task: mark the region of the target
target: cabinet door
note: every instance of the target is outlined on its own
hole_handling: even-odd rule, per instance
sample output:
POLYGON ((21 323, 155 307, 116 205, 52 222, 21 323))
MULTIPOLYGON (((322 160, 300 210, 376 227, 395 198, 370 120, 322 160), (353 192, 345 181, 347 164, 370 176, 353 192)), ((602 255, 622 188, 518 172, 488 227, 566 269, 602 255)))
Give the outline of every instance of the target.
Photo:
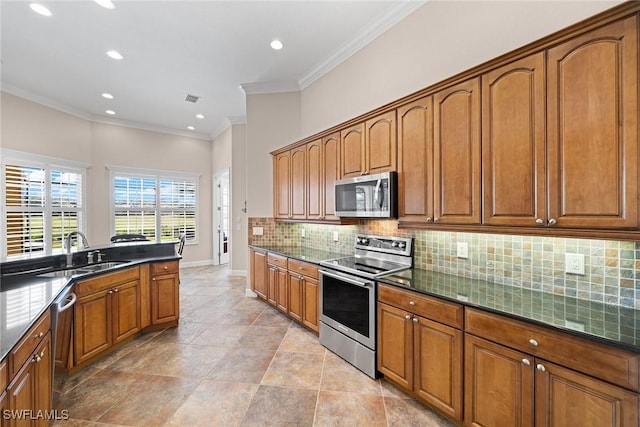
POLYGON ((434 96, 434 222, 453 224, 480 224, 481 195, 480 190, 481 185, 480 132, 480 91, 479 78, 474 78, 438 92, 434 96))
POLYGON ((639 415, 640 399, 637 394, 550 363, 538 360, 535 376, 536 390, 535 404, 536 408, 536 427, 567 426, 571 425, 585 427, 626 427, 638 425, 639 415))
POLYGON ((396 113, 395 110, 383 114, 372 119, 366 121, 365 126, 366 131, 365 140, 365 174, 374 174, 396 170, 396 153, 397 149, 396 134, 396 113))
POLYGON ((166 274, 168 275, 155 276, 152 278, 151 291, 151 324, 156 325, 171 322, 176 322, 179 318, 179 280, 177 274, 166 274))
MULTIPOLYGON (((33 410, 51 411, 52 407, 52 391, 53 393, 52 374, 51 335, 47 334, 43 339, 41 343, 36 350, 34 358, 31 363, 32 364, 34 385, 34 395, 33 410)), ((39 427, 45 427, 49 425, 49 420, 44 417, 34 421, 33 425, 39 427)))
MULTIPOLYGON (((14 411, 34 410, 34 406, 35 388, 34 371, 30 360, 25 363, 8 388, 8 409, 14 411)), ((30 427, 32 423, 28 416, 12 419, 7 422, 3 419, 3 425, 9 425, 12 427, 30 427)))
POLYGON ((302 321, 303 305, 303 277, 296 273, 289 273, 288 282, 288 313, 291 317, 300 322, 302 321))
POLYGON ((290 153, 289 151, 279 154, 274 157, 274 217, 284 219, 289 218, 291 214, 290 208, 291 188, 290 153))
POLYGON ((290 161, 291 169, 291 199, 290 203, 291 211, 291 218, 298 219, 306 219, 306 146, 302 146, 291 150, 291 157, 290 161))
POLYGON ((544 53, 540 52, 482 75, 482 122, 483 188, 484 196, 483 223, 493 225, 510 225, 533 226, 545 224, 546 215, 545 120, 545 72, 544 53))
POLYGON ((74 347, 75 365, 79 364, 102 352, 110 347, 112 342, 112 322, 111 301, 107 289, 78 299, 74 307, 75 322, 74 333, 74 347))
POLYGON ((278 268, 276 271, 276 304, 277 308, 286 313, 288 312, 288 271, 278 268))
POLYGON ((397 112, 398 120, 398 187, 399 221, 432 222, 433 216, 433 118, 432 97, 428 96, 399 108, 397 112))
POLYGON ((322 143, 323 153, 322 157, 323 161, 323 180, 324 184, 323 193, 323 219, 331 219, 336 220, 339 218, 335 214, 335 193, 334 186, 336 181, 341 178, 341 156, 340 133, 335 133, 322 139, 322 143))
POLYGON ((5 413, 6 412, 4 411, 9 409, 9 403, 8 392, 3 389, 0 393, 0 427, 8 427, 9 425, 9 420, 5 420, 5 418, 1 415, 5 413))
POLYGON ((465 400, 464 404, 465 420, 465 425, 472 426, 499 427, 518 427, 533 426, 534 388, 534 373, 533 358, 527 355, 497 344, 466 334, 465 339, 465 400))
POLYGON ((323 161, 322 156, 322 140, 317 140, 311 142, 306 145, 307 170, 306 177, 307 213, 306 217, 309 219, 320 219, 322 216, 322 191, 323 187, 322 168, 323 161))
POLYGON ((133 281, 114 287, 111 293, 114 325, 113 326, 113 343, 115 344, 137 333, 140 329, 140 318, 139 314, 140 304, 140 286, 139 281, 133 281))
POLYGON ((365 139, 364 128, 364 122, 349 128, 341 131, 341 150, 342 172, 341 174, 343 178, 357 176, 365 174, 365 152, 364 143, 365 139))
POLYGON ((257 251, 251 250, 251 272, 252 288, 262 299, 267 299, 268 291, 267 257, 266 253, 262 253, 257 251))
POLYGON ((319 309, 318 288, 318 280, 307 277, 304 277, 303 282, 303 313, 302 322, 308 327, 316 332, 319 332, 318 313, 319 309))
POLYGON ((414 323, 414 390, 421 398, 452 418, 461 420, 463 416, 463 333, 456 329, 414 315, 413 319, 414 323))
POLYGON ((404 311, 382 303, 378 303, 378 370, 382 373, 389 379, 408 390, 412 390, 413 384, 413 337, 412 332, 413 328, 410 314, 404 311))
POLYGON ((275 306, 277 305, 277 290, 278 272, 278 268, 268 263, 268 286, 267 301, 271 304, 275 306))
POLYGON ((549 173, 549 220, 561 227, 594 228, 638 228, 638 63, 637 18, 634 16, 598 29, 548 50, 548 151, 549 173))

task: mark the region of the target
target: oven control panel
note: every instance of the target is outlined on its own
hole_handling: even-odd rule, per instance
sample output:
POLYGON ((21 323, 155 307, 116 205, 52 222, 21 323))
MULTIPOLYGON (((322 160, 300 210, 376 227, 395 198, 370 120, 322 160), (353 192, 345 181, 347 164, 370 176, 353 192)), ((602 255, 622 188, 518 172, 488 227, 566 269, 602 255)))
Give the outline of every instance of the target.
POLYGON ((412 252, 412 238, 393 237, 385 236, 357 235, 355 242, 355 248, 357 249, 373 251, 406 256, 411 256, 412 252))

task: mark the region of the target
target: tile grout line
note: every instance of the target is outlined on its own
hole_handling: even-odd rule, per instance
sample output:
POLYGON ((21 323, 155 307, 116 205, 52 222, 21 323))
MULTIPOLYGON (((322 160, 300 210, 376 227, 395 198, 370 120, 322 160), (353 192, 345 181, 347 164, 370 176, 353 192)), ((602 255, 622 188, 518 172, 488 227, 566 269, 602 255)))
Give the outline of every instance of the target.
POLYGON ((319 401, 320 392, 322 387, 322 383, 324 375, 324 371, 326 364, 327 352, 326 348, 323 357, 323 361, 322 368, 320 374, 320 380, 317 393, 316 396, 316 405, 315 405, 313 421, 312 425, 315 425, 316 423, 319 401))

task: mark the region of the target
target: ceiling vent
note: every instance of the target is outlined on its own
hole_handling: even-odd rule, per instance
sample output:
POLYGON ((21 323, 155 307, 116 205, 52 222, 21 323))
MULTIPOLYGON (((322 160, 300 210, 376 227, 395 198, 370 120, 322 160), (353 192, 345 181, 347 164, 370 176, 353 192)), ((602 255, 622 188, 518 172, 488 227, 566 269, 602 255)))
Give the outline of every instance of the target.
POLYGON ((193 95, 189 94, 188 93, 185 99, 186 102, 197 103, 197 101, 201 98, 198 96, 193 95))

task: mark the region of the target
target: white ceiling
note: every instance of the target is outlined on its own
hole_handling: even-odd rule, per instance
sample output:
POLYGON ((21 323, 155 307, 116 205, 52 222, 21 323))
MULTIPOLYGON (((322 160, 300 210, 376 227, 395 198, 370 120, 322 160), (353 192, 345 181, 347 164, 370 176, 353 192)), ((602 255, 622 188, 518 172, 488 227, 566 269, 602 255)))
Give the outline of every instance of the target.
POLYGON ((28 1, 0 1, 2 83, 4 91, 93 120, 212 139, 232 122, 241 121, 245 115, 245 92, 254 93, 297 90, 305 87, 422 5, 423 1, 146 1, 114 0, 115 9, 107 10, 90 0, 60 1, 39 0, 54 13, 51 17, 40 16, 31 10, 28 1), (111 49, 118 50, 125 58, 120 61, 111 60, 105 53, 111 49), (275 37, 285 44, 281 51, 272 50, 269 44, 275 37), (185 102, 186 94, 201 96, 196 104, 185 102), (110 101, 100 96, 105 91, 116 97, 110 101), (111 117, 104 112, 113 109, 117 114, 111 117), (198 113, 204 114, 204 119, 195 118, 198 113), (191 124, 196 131, 186 130, 191 124))

